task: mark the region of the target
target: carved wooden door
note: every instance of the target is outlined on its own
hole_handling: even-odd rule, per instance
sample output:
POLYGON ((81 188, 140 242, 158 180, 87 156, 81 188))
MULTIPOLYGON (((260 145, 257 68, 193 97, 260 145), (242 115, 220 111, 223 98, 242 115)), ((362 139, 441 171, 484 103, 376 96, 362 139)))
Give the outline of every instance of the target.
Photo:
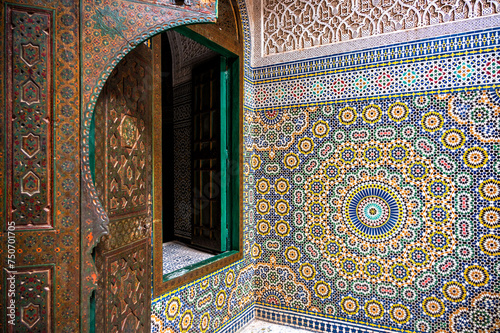
POLYGON ((151 274, 151 230, 152 216, 151 211, 152 153, 152 51, 147 45, 141 44, 124 58, 113 71, 105 85, 96 105, 95 116, 95 184, 100 197, 109 217, 109 234, 103 237, 96 249, 96 266, 99 273, 98 288, 96 294, 96 311, 95 332, 150 332, 151 274))

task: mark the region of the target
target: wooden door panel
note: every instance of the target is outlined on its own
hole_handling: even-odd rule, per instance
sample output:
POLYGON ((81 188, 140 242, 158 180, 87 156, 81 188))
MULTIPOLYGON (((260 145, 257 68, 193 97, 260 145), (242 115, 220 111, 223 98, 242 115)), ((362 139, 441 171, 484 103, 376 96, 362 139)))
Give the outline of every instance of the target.
POLYGON ((201 247, 218 252, 221 252, 221 215, 220 208, 221 204, 220 189, 221 179, 220 164, 220 59, 218 56, 209 62, 194 68, 192 77, 193 87, 193 99, 192 122, 193 134, 192 163, 194 187, 193 192, 193 205, 192 244, 201 247))
MULTIPOLYGON (((0 214, 0 250, 2 261, 0 273, 0 332, 51 332, 55 329, 53 299, 60 299, 63 292, 71 296, 77 293, 78 288, 68 288, 60 281, 56 289, 54 267, 63 268, 58 274, 59 280, 68 262, 78 250, 71 253, 62 244, 58 256, 55 251, 54 243, 63 237, 68 240, 78 239, 78 232, 65 230, 54 218, 54 187, 63 193, 63 186, 53 180, 54 168, 53 138, 54 134, 53 79, 55 72, 52 64, 55 58, 52 46, 54 42, 54 12, 49 10, 1 3, 4 10, 5 46, 3 53, 1 90, 5 92, 5 110, 0 111, 0 127, 2 132, 0 142, 0 183, 2 187, 0 214)), ((64 193, 58 197, 66 199, 70 196, 64 193)), ((61 206, 60 211, 63 216, 65 211, 61 206)), ((76 274, 73 269, 66 274, 76 274)), ((64 136, 58 131, 57 135, 64 136)))
POLYGON ((99 275, 98 286, 96 294, 96 331, 109 332, 150 332, 151 264, 150 260, 151 246, 150 240, 152 219, 150 206, 152 175, 151 163, 152 149, 151 145, 152 125, 152 52, 146 44, 141 44, 124 58, 111 74, 96 104, 95 117, 95 177, 97 190, 110 219, 108 235, 104 236, 96 249, 96 265, 99 275))
POLYGON ((96 318, 96 332, 149 332, 151 294, 150 290, 150 239, 145 239, 108 252, 98 252, 96 258, 96 264, 99 270, 104 273, 99 283, 99 290, 101 294, 98 299, 96 318))

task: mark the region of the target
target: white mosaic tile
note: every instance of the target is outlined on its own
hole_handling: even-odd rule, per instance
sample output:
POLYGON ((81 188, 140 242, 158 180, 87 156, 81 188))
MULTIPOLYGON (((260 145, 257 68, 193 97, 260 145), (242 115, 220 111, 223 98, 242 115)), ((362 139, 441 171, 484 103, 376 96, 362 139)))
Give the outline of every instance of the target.
POLYGON ((310 333, 311 331, 300 329, 292 328, 292 327, 275 324, 271 323, 261 320, 254 320, 247 326, 242 329, 239 333, 310 333))
POLYGON ((172 242, 168 242, 163 244, 163 274, 167 274, 187 266, 200 262, 213 256, 212 254, 206 253, 189 247, 181 242, 174 241, 172 242))

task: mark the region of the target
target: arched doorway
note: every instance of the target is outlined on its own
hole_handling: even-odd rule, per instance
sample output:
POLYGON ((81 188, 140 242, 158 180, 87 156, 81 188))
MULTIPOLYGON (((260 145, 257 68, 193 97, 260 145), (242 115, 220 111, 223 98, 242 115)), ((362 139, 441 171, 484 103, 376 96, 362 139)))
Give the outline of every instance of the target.
POLYGON ((96 102, 107 79, 118 62, 135 47, 154 35, 171 28, 194 23, 216 22, 218 0, 198 1, 172 1, 162 2, 144 1, 132 3, 120 0, 111 2, 90 1, 81 6, 80 40, 81 90, 81 194, 80 237, 81 241, 80 262, 80 331, 85 332, 89 331, 92 318, 91 297, 96 288, 99 279, 93 256, 95 247, 103 235, 108 233, 108 216, 102 206, 94 185, 90 162, 90 131, 96 102))
MULTIPOLYGON (((161 210, 153 208, 154 194, 160 192, 162 187, 153 189, 152 178, 153 164, 158 162, 153 157, 154 130, 156 118, 152 118, 153 110, 161 107, 161 96, 160 39, 158 35, 151 40, 138 46, 124 57, 109 76, 97 102, 93 117, 94 126, 90 126, 96 131, 90 135, 90 156, 89 163, 96 189, 96 194, 109 220, 109 235, 103 237, 97 247, 94 256, 99 279, 94 301, 95 307, 89 314, 95 313, 95 321, 91 319, 91 330, 125 332, 134 330, 149 332, 151 289, 151 265, 151 243, 150 239, 152 224, 159 219, 152 214, 159 215, 161 223, 161 210)), ((161 273, 155 272, 155 279, 162 279, 161 273)), ((227 264, 227 257, 216 266, 227 264)), ((158 283, 158 291, 166 288, 158 283)), ((236 259, 242 253, 236 253, 232 257, 236 259)), ((192 278, 201 272, 192 272, 192 278)), ((236 234, 236 244, 240 237, 236 234)), ((178 286, 184 281, 176 281, 178 286)), ((239 101, 235 105, 240 109, 239 101)), ((242 112, 237 113, 238 120, 242 112)), ((190 277, 185 277, 184 284, 190 277)))
POLYGON ((154 73, 153 49, 144 42, 130 52, 115 68, 108 79, 97 102, 94 115, 95 140, 90 152, 95 152, 93 174, 97 192, 109 219, 109 233, 102 238, 96 248, 95 261, 99 278, 95 298, 95 323, 96 331, 111 332, 149 332, 150 294, 150 278, 151 274, 150 255, 151 251, 150 236, 152 222, 151 205, 152 165, 152 108, 154 88, 152 79, 160 73, 154 73))

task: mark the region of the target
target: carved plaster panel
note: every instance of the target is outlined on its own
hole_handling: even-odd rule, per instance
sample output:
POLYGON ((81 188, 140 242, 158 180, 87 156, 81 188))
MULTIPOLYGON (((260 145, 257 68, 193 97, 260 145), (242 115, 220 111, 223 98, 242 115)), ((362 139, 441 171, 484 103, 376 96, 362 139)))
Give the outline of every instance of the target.
POLYGON ((200 62, 216 55, 216 53, 199 43, 174 31, 170 30, 167 32, 171 48, 172 57, 173 83, 173 87, 191 80, 191 72, 193 64, 200 62))
POLYGON ((421 0, 323 0, 308 1, 303 0, 262 0, 256 2, 253 9, 254 19, 254 44, 253 65, 256 66, 293 60, 298 60, 296 55, 284 54, 294 51, 301 51, 300 59, 310 57, 338 53, 424 38, 493 27, 498 25, 498 16, 484 20, 480 19, 496 14, 500 11, 500 1, 494 0, 425 1, 421 0), (313 51, 308 49, 336 45, 336 46, 313 51))

